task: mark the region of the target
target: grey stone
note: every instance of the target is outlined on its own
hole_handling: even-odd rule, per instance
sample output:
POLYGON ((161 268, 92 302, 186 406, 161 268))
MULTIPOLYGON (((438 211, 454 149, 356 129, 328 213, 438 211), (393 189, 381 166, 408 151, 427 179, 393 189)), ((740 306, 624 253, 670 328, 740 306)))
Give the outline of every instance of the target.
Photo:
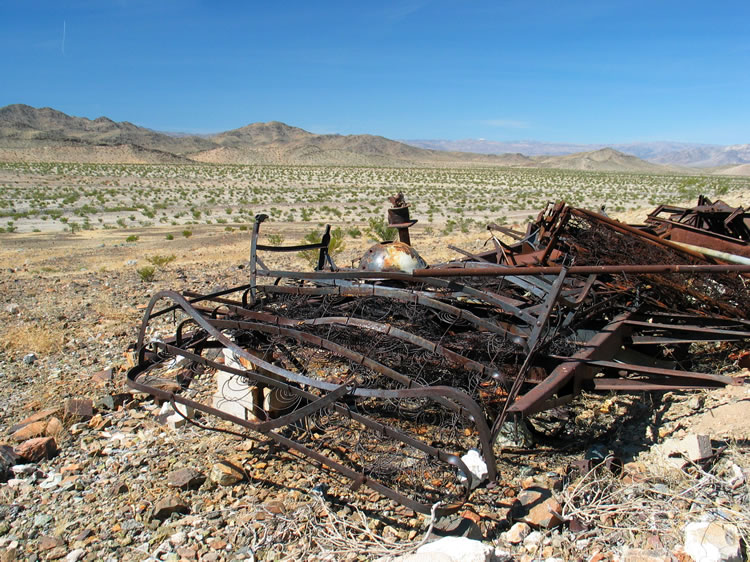
POLYGON ((505 422, 501 427, 496 439, 495 444, 500 447, 517 448, 528 448, 533 446, 534 440, 532 435, 526 424, 523 420, 505 422))
POLYGON ((36 362, 38 358, 37 357, 34 353, 27 353, 23 358, 23 363, 27 365, 31 365, 35 362, 36 362))

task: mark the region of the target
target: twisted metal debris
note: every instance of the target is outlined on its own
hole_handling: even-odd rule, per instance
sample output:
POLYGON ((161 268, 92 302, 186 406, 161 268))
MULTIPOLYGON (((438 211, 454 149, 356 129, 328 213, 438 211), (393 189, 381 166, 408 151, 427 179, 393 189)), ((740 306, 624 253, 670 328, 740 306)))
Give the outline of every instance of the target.
MULTIPOLYGON (((689 370, 691 344, 744 341, 750 338, 746 278, 750 265, 725 264, 648 232, 563 203, 547 207, 523 234, 491 224, 493 250, 476 255, 457 248, 464 259, 427 267, 408 245, 411 220, 401 193, 388 215, 409 255, 407 261, 369 259, 364 269, 338 269, 327 252, 329 229, 320 244, 280 247, 257 244, 264 215, 257 216, 251 242, 250 283, 212 294, 166 291, 154 295, 146 310, 137 341, 138 364, 127 373, 131 387, 223 420, 209 427, 250 435, 246 430, 261 433, 292 453, 333 470, 349 479, 355 490, 363 485, 414 510, 427 514, 439 501, 438 515, 457 511, 480 480, 461 458, 471 449, 478 450, 487 467, 486 481, 496 480, 499 447, 494 443, 505 424, 571 401, 581 390, 638 391, 717 387, 737 382, 729 377, 689 370), (309 272, 271 270, 265 266, 260 253, 318 250, 317 270, 309 272), (497 230, 516 238, 514 245, 499 240, 497 230)), ((370 252, 389 254, 387 243, 370 252)))

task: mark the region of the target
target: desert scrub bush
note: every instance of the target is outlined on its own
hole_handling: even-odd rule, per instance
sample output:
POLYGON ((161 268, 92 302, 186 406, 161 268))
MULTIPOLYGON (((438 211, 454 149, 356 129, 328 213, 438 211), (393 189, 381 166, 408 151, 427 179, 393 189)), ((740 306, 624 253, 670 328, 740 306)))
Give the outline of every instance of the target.
POLYGON ((276 246, 281 246, 284 240, 284 239, 283 235, 279 234, 269 234, 268 236, 268 240, 271 245, 276 246))
MULTIPOLYGON (((339 226, 330 231, 330 240, 328 246, 328 255, 333 256, 339 253, 345 248, 344 237, 344 232, 339 226)), ((306 261, 312 267, 316 267, 318 262, 319 254, 319 250, 306 250, 298 253, 298 256, 306 261)), ((310 244, 317 244, 321 242, 323 236, 323 232, 317 231, 310 231, 303 239, 303 243, 310 244)))
POLYGON ((145 266, 138 269, 137 268, 137 272, 140 278, 144 282, 149 282, 153 281, 155 275, 156 269, 154 266, 145 266))
POLYGON ((398 232, 396 228, 389 227, 384 219, 373 217, 368 219, 368 227, 367 232, 371 239, 376 242, 392 241, 396 236, 398 232))
POLYGON ((174 240, 174 235, 170 233, 165 236, 166 240, 174 240))
POLYGON ((139 236, 135 235, 130 235, 126 238, 126 242, 135 242, 139 240, 139 236))
POLYGON ((346 230, 347 235, 353 238, 357 238, 361 236, 362 234, 361 230, 356 227, 352 227, 346 230))
POLYGON ((147 261, 156 267, 163 267, 176 259, 176 257, 174 254, 170 255, 158 255, 158 254, 147 258, 147 261))
POLYGON ((193 234, 191 230, 187 229, 186 229, 182 231, 182 236, 186 238, 189 238, 193 234))

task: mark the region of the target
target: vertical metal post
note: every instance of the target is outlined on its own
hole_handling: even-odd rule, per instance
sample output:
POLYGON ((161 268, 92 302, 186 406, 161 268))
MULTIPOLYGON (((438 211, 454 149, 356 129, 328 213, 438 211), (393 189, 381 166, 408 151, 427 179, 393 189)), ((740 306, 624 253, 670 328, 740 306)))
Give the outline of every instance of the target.
POLYGON ((250 288, 251 304, 254 304, 256 300, 256 287, 257 265, 257 242, 259 234, 260 224, 268 218, 268 215, 264 214, 259 214, 255 216, 255 220, 251 237, 250 264, 250 282, 251 286, 250 288))

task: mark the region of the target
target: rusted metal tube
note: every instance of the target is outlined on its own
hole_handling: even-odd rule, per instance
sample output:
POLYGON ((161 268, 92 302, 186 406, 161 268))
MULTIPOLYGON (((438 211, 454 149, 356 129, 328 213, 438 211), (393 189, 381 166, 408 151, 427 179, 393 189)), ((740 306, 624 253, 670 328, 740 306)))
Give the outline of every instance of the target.
MULTIPOLYGON (((592 266, 572 266, 567 268, 569 274, 644 274, 667 273, 683 273, 687 274, 700 273, 750 273, 750 265, 731 264, 727 265, 660 264, 658 265, 614 265, 592 266)), ((530 266, 528 267, 469 267, 459 268, 421 269, 414 270, 412 274, 415 277, 431 277, 504 276, 539 275, 552 275, 559 274, 564 267, 558 266, 530 266)))

